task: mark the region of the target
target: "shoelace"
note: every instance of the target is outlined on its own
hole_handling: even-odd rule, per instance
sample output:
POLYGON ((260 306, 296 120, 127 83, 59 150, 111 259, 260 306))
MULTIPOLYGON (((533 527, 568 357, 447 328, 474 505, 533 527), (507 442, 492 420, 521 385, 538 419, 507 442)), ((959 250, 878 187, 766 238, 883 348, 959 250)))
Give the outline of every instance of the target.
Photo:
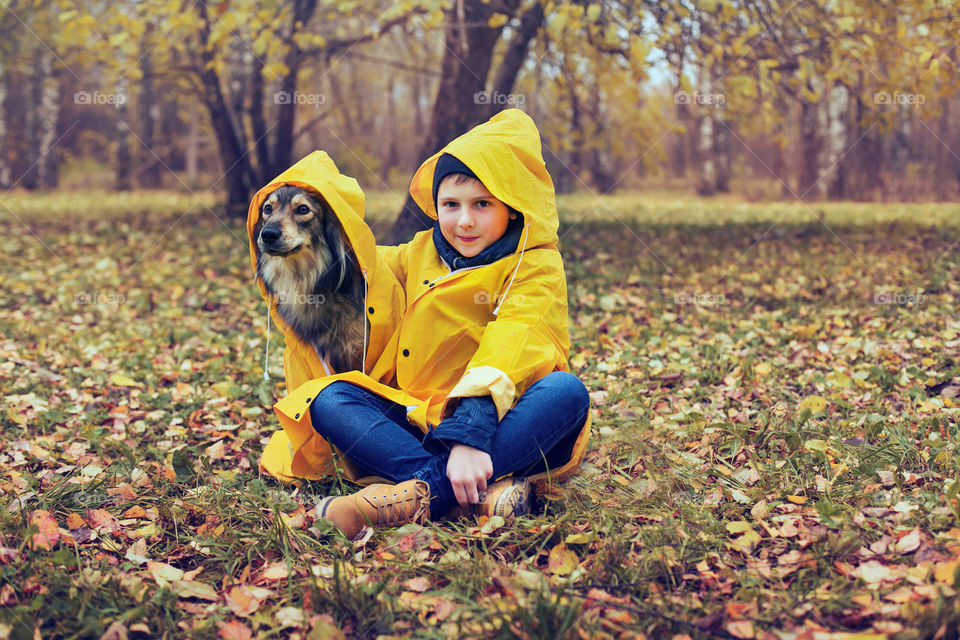
POLYGON ((405 489, 400 493, 392 493, 392 501, 388 495, 378 496, 371 496, 370 498, 377 510, 377 522, 378 526, 394 526, 398 524, 403 524, 412 519, 415 519, 420 507, 411 516, 406 513, 405 506, 408 500, 407 494, 409 493, 409 489, 405 489), (398 500, 398 496, 403 496, 399 499, 398 500))

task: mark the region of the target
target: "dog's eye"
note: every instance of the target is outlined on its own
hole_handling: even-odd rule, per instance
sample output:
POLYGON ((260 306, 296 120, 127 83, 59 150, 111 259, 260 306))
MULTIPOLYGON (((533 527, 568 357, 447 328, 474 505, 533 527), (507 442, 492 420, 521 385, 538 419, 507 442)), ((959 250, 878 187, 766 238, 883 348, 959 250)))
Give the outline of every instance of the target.
POLYGON ((268 214, 272 213, 272 205, 268 204, 265 204, 263 208, 263 214, 268 214))
POLYGON ((311 212, 309 208, 305 205, 301 204, 301 205, 297 207, 296 213, 299 214, 303 215, 307 214, 311 212))

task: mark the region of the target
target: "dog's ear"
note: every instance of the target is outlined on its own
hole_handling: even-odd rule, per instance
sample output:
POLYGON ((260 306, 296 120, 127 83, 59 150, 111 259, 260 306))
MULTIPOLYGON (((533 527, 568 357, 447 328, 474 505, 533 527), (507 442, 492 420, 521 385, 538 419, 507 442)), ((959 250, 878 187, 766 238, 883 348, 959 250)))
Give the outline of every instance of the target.
POLYGON ((332 263, 328 268, 328 272, 323 276, 331 278, 331 290, 339 290, 344 287, 349 288, 352 284, 352 271, 351 267, 353 259, 347 245, 347 240, 335 215, 325 207, 324 214, 324 237, 332 256, 332 263))

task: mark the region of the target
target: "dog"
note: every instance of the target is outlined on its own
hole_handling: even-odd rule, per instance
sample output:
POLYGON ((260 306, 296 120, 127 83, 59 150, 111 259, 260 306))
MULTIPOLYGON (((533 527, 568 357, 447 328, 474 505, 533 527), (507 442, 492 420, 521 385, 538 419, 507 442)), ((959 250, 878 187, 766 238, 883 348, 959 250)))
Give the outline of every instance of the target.
POLYGON ((337 372, 361 369, 367 320, 363 311, 364 280, 358 262, 338 218, 319 193, 291 185, 284 185, 271 193, 263 203, 255 230, 257 277, 265 286, 271 300, 277 300, 277 314, 299 339, 315 348, 319 356, 337 372))

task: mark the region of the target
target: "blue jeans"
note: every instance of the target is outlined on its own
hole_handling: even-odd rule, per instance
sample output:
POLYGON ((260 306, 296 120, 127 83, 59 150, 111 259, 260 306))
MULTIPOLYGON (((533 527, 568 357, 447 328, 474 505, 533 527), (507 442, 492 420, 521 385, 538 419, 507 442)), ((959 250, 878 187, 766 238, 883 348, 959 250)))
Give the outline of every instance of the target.
MULTIPOLYGON (((361 475, 375 475, 397 483, 418 477, 430 486, 431 512, 435 518, 445 515, 457 503, 446 472, 449 450, 432 455, 421 446, 423 434, 407 421, 405 408, 351 383, 338 381, 326 387, 311 403, 310 412, 314 429, 356 464, 361 475)), ((569 459, 575 441, 589 411, 589 395, 584 385, 574 374, 554 371, 530 386, 500 421, 494 434, 490 453, 494 479, 510 474, 520 477, 537 473, 562 465, 569 459)))

